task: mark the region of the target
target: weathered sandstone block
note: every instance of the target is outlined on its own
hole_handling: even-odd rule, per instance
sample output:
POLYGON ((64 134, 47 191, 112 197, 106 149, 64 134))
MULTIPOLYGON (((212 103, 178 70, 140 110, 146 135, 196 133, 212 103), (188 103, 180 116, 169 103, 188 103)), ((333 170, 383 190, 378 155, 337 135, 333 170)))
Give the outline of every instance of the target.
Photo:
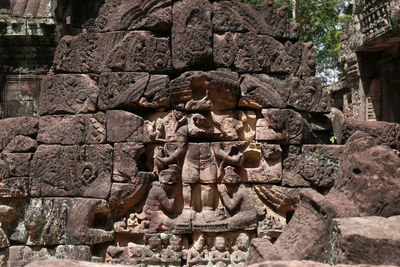
POLYGON ((20 118, 11 118, 0 120, 0 150, 3 150, 9 143, 13 138, 19 135, 28 136, 35 135, 38 130, 38 118, 30 117, 22 117, 20 118))
POLYGON ((215 64, 219 67, 224 68, 228 68, 242 72, 271 72, 276 60, 279 56, 281 54, 285 52, 285 46, 280 42, 269 36, 265 36, 248 33, 226 33, 224 34, 214 34, 214 45, 213 49, 215 64))
POLYGON ((80 197, 107 198, 110 192, 112 171, 112 147, 109 145, 88 145, 80 146, 40 145, 34 156, 31 164, 32 166, 30 174, 30 192, 31 196, 40 197, 46 196, 51 197, 59 197, 63 196, 80 197))
POLYGON ((35 140, 30 137, 21 135, 17 135, 12 139, 11 140, 4 149, 3 152, 6 153, 16 153, 33 152, 36 150, 37 146, 38 145, 36 140, 35 140))
POLYGON ((210 65, 212 61, 212 4, 207 0, 188 0, 184 1, 178 1, 174 3, 173 9, 172 44, 172 61, 174 69, 182 70, 186 70, 190 68, 197 69, 201 67, 210 65))
POLYGON ((170 100, 173 107, 183 110, 227 110, 235 108, 239 94, 239 77, 237 73, 229 71, 220 70, 211 72, 194 71, 186 72, 177 78, 171 81, 170 88, 171 95, 170 100))
POLYGON ((2 156, 3 160, 5 164, 4 168, 6 168, 5 174, 6 173, 8 173, 10 177, 28 177, 29 175, 30 166, 30 162, 32 158, 32 153, 3 153, 2 156))
POLYGON ((241 76, 241 97, 239 101, 239 107, 246 107, 255 109, 268 108, 281 108, 292 107, 300 111, 315 112, 328 112, 329 108, 329 99, 327 93, 323 91, 323 90, 319 83, 319 78, 313 77, 307 77, 301 80, 297 77, 291 76, 285 79, 280 79, 264 74, 253 75, 245 74, 241 76))
POLYGON ((171 58, 170 37, 158 37, 151 33, 146 31, 133 31, 126 34, 126 36, 116 45, 107 58, 106 62, 107 70, 117 71, 152 72, 150 73, 159 72, 167 72, 171 70, 171 58))
POLYGON ((149 137, 146 133, 146 129, 145 127, 143 118, 139 116, 129 112, 118 110, 109 110, 106 112, 107 128, 107 141, 112 143, 125 142, 144 142, 149 141, 149 137))
POLYGON ((97 109, 97 105, 99 90, 96 81, 91 76, 84 74, 60 74, 58 75, 50 75, 46 77, 42 84, 39 105, 39 111, 40 115, 48 115, 64 113, 73 114, 95 112, 97 109))
POLYGON ((108 31, 131 30, 144 29, 159 32, 167 32, 170 30, 172 22, 172 0, 153 0, 149 1, 143 0, 136 1, 124 0, 107 0, 99 11, 99 15, 95 22, 100 31, 108 31))
POLYGON ((44 116, 40 118, 38 135, 37 139, 39 143, 50 144, 70 145, 81 144, 95 144, 104 143, 106 138, 105 119, 105 113, 95 113, 97 114, 74 115, 52 116, 44 116))
POLYGON ((335 245, 330 252, 337 257, 337 262, 348 264, 400 264, 398 253, 400 249, 400 216, 394 216, 389 218, 374 216, 362 217, 338 218, 333 220, 333 226, 335 230, 331 232, 331 238, 335 245))
POLYGON ((128 183, 113 183, 111 190, 111 194, 109 200, 108 199, 112 213, 115 218, 119 218, 122 216, 126 216, 135 211, 136 207, 141 205, 143 201, 145 201, 150 185, 150 181, 145 180, 141 183, 134 183, 136 184, 128 183))
POLYGON ((337 109, 333 108, 331 112, 328 116, 332 121, 334 136, 336 137, 339 144, 345 144, 349 139, 352 135, 358 131, 374 137, 376 143, 382 145, 387 145, 399 149, 400 147, 400 125, 395 123, 391 123, 382 121, 370 122, 364 122, 345 118, 343 114, 337 109))
POLYGON ((165 108, 169 107, 170 101, 169 97, 170 99, 169 84, 170 80, 168 75, 151 75, 148 83, 144 93, 141 98, 139 102, 140 106, 146 108, 165 108))
POLYGON ((310 126, 306 120, 302 118, 301 114, 293 110, 287 109, 263 109, 262 111, 263 119, 258 119, 256 127, 256 140, 268 141, 281 144, 300 144, 310 142, 314 141, 313 140, 312 132, 310 126))
POLYGON ((108 204, 105 200, 93 199, 71 198, 32 198, 27 208, 25 216, 25 226, 28 238, 27 245, 32 245, 36 246, 45 245, 77 244, 82 245, 91 245, 106 242, 112 240, 113 236, 111 216, 108 204))
POLYGON ((125 33, 123 32, 112 32, 103 34, 95 33, 86 33, 75 36, 64 36, 61 40, 55 52, 54 61, 55 70, 59 72, 76 73, 98 73, 102 72, 105 66, 105 61, 107 57, 124 37, 125 33))
POLYGON ((290 38, 297 39, 299 32, 299 25, 294 23, 289 23, 288 16, 288 8, 283 8, 275 9, 272 1, 265 1, 262 3, 257 5, 247 4, 240 1, 220 1, 213 4, 213 27, 215 32, 253 32, 258 34, 267 35, 280 38, 290 38))
POLYGON ((344 146, 336 145, 304 145, 301 147, 290 146, 289 149, 288 156, 283 163, 283 175, 282 184, 293 187, 296 186, 310 186, 320 188, 328 188, 332 187, 337 177, 340 165, 340 159, 344 151, 344 146))
POLYGON ((119 108, 134 108, 138 106, 139 101, 144 93, 146 88, 149 81, 149 73, 128 73, 114 72, 112 73, 108 72, 106 73, 102 73, 100 77, 99 86, 100 97, 99 98, 99 108, 103 110, 119 108))

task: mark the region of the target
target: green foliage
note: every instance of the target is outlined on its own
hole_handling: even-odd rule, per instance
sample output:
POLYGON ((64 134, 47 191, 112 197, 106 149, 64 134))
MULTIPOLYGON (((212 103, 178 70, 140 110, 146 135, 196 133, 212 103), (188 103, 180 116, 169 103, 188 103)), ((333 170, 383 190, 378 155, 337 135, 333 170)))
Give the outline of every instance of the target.
MULTIPOLYGON (((340 37, 346 24, 351 20, 352 4, 350 0, 275 0, 276 7, 286 6, 289 8, 292 20, 301 24, 301 30, 300 39, 304 42, 313 42, 316 50, 316 55, 317 71, 320 73, 328 69, 339 70, 338 61, 338 56, 341 48, 340 37)), ((248 3, 256 4, 261 2, 260 0, 245 0, 248 3)))
POLYGON ((337 143, 337 139, 336 136, 332 136, 330 137, 330 141, 332 144, 336 144, 337 143))

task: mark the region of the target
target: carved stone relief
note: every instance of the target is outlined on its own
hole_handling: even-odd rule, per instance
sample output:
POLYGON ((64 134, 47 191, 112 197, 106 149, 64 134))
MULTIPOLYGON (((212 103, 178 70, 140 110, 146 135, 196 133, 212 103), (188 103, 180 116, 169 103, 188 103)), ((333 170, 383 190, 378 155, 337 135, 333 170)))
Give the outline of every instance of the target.
POLYGON ((299 26, 288 21, 288 9, 275 7, 270 0, 256 6, 237 1, 181 0, 105 0, 87 31, 75 36, 63 36, 56 49, 52 72, 43 80, 38 109, 40 118, 17 118, 0 120, 0 261, 22 266, 31 260, 53 258, 76 259, 142 266, 246 266, 252 239, 261 238, 273 243, 280 237, 294 212, 299 198, 299 186, 328 190, 336 176, 339 150, 320 148, 314 145, 320 141, 310 121, 328 111, 329 103, 314 73, 312 45, 297 43, 299 26), (332 155, 327 161, 320 162, 324 154, 332 155))

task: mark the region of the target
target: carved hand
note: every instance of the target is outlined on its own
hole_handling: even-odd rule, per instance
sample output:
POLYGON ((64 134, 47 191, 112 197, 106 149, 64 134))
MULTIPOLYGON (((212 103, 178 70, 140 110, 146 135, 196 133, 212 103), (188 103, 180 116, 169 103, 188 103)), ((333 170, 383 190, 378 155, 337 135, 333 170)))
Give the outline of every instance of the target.
POLYGON ((217 187, 218 190, 222 195, 225 191, 226 193, 226 186, 223 184, 218 184, 217 187))

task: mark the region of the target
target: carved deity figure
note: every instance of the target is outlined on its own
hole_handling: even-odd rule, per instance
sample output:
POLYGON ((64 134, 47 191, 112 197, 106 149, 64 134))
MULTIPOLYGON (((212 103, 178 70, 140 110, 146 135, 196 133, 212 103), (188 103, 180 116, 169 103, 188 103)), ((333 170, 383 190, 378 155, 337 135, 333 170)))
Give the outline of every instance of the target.
POLYGON ((191 266, 198 267, 202 266, 206 266, 206 265, 208 261, 208 252, 204 245, 205 241, 204 235, 202 233, 193 244, 191 248, 187 251, 187 267, 191 266))
POLYGON ((149 229, 149 231, 168 230, 172 228, 174 224, 172 219, 163 211, 172 212, 175 204, 175 182, 168 182, 168 177, 160 177, 161 182, 154 182, 149 192, 148 197, 145 203, 143 210, 144 216, 143 227, 149 229), (168 193, 172 193, 173 197, 171 199, 168 197, 168 193))
POLYGON ((231 255, 231 265, 232 267, 236 267, 245 266, 248 254, 249 242, 249 237, 248 235, 244 233, 240 233, 236 240, 236 243, 233 249, 234 250, 232 254, 231 255))
POLYGON ((163 118, 156 119, 155 127, 156 137, 155 136, 156 141, 177 142, 181 142, 182 134, 185 135, 184 131, 186 130, 183 128, 187 123, 187 118, 183 114, 183 113, 179 111, 173 110, 167 115, 163 118))
POLYGON ((141 249, 141 254, 138 260, 139 262, 144 264, 147 266, 159 266, 161 262, 161 255, 160 253, 162 249, 162 241, 159 235, 155 234, 147 237, 145 237, 145 242, 146 240, 147 245, 141 249))
POLYGON ((168 247, 162 250, 161 251, 161 262, 167 266, 181 266, 182 256, 181 249, 182 251, 182 240, 179 236, 175 235, 174 235, 170 237, 168 247))
POLYGON ((154 152, 154 161, 155 169, 154 171, 158 174, 160 174, 165 168, 172 170, 177 169, 179 166, 179 159, 182 157, 186 150, 186 143, 182 142, 178 142, 180 143, 167 143, 162 147, 157 147, 154 152))
MULTIPOLYGON (((226 221, 230 230, 242 229, 251 226, 251 224, 256 222, 257 217, 257 213, 255 209, 255 205, 251 190, 243 184, 239 184, 239 175, 231 171, 225 173, 225 175, 222 180, 223 184, 218 184, 218 187, 217 187, 221 197, 221 201, 231 216, 230 218, 226 219, 226 221)), ((228 166, 228 169, 232 169, 232 168, 228 166)))
POLYGON ((217 162, 217 158, 221 160, 221 164, 228 163, 234 165, 239 163, 242 157, 241 153, 235 155, 231 155, 222 148, 220 143, 210 144, 212 143, 189 143, 187 152, 185 158, 182 173, 184 207, 183 215, 186 216, 191 213, 192 197, 192 184, 201 183, 201 213, 205 222, 211 222, 214 218, 214 207, 215 185, 218 181, 219 174, 219 170, 217 162))
POLYGON ((230 255, 228 250, 227 252, 226 242, 225 238, 222 236, 217 236, 214 242, 214 246, 209 254, 209 266, 211 263, 211 266, 223 267, 227 266, 230 262, 230 255))

